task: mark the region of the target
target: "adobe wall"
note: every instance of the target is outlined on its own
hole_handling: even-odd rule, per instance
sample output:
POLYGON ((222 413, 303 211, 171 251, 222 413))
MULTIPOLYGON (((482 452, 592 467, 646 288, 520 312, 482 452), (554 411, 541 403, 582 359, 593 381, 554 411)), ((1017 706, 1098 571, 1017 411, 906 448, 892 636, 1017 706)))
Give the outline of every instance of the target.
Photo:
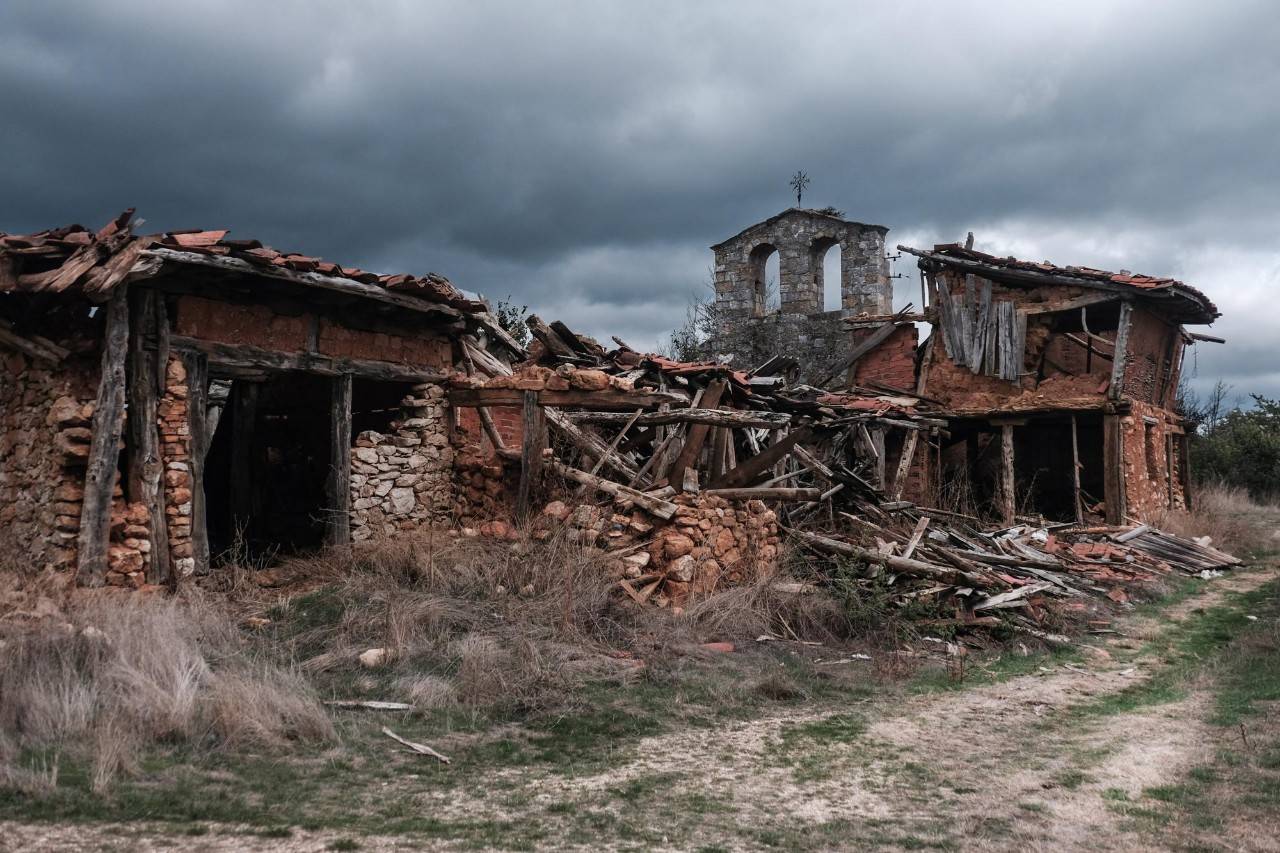
POLYGON ((1123 391, 1125 397, 1162 406, 1171 406, 1176 393, 1176 366, 1182 347, 1181 336, 1177 328, 1150 311, 1135 308, 1132 314, 1128 345, 1129 358, 1126 367, 1123 391))
MULTIPOLYGON (((926 393, 945 402, 951 409, 967 412, 982 412, 1028 404, 1052 408, 1069 400, 1079 401, 1094 399, 1101 405, 1110 380, 1111 362, 1094 354, 1090 371, 1085 372, 1086 351, 1061 335, 1051 335, 1052 318, 1048 315, 1032 315, 1028 317, 1026 342, 1021 379, 1016 383, 996 377, 979 374, 955 363, 946 351, 941 326, 936 326, 929 361, 926 393), (1079 375, 1069 375, 1046 362, 1044 380, 1037 378, 1043 355, 1070 371, 1080 371, 1079 375)), ((1012 287, 992 281, 992 302, 1013 301, 1020 306, 1064 302, 1096 291, 1081 287, 1050 285, 1035 287, 1012 287)), ((965 276, 949 270, 936 275, 939 287, 945 286, 953 296, 963 296, 965 276)), ((1113 330, 1097 332, 1099 337, 1114 340, 1113 330)))
POLYGON ((1185 495, 1180 482, 1179 459, 1176 443, 1182 433, 1181 418, 1162 408, 1136 401, 1131 404, 1131 412, 1121 419, 1123 435, 1123 457, 1127 511, 1130 517, 1143 521, 1150 521, 1166 508, 1185 509, 1185 495), (1172 436, 1175 443, 1173 454, 1168 453, 1168 440, 1172 436))
POLYGON ((174 329, 176 334, 213 342, 253 346, 284 353, 308 352, 314 342, 314 352, 333 357, 360 358, 394 362, 417 368, 447 370, 453 365, 452 343, 448 338, 425 331, 397 333, 356 328, 329 318, 306 312, 291 315, 283 314, 267 305, 234 303, 184 294, 177 302, 174 329))
MULTIPOLYGON (((918 341, 918 328, 913 324, 904 324, 896 328, 885 341, 859 359, 854 368, 854 385, 865 385, 869 380, 885 384, 904 390, 911 391, 916 390, 916 369, 915 364, 918 341)), ((850 338, 850 347, 855 346, 873 333, 872 329, 856 329, 846 333, 850 338)))

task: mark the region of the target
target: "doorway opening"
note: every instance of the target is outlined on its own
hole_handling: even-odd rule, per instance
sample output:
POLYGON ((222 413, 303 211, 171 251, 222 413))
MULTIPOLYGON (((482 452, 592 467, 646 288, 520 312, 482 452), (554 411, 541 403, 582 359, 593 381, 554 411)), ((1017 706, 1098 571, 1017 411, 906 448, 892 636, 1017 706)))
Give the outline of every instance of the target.
POLYGON ((258 564, 283 556, 315 550, 324 543, 326 527, 326 486, 332 450, 330 378, 306 373, 276 372, 259 379, 232 378, 227 399, 214 429, 204 466, 206 523, 213 562, 245 560, 258 564))

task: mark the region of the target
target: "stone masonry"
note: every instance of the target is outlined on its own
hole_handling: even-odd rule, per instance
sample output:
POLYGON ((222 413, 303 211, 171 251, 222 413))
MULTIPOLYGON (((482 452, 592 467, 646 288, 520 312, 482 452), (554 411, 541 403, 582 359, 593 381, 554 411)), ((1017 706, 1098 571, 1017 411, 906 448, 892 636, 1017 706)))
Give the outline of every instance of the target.
POLYGON ((715 331, 710 345, 715 354, 733 354, 732 365, 745 370, 774 355, 790 356, 800 362, 802 380, 819 382, 850 346, 848 332, 841 320, 858 314, 881 315, 892 311, 892 289, 884 246, 888 228, 849 221, 826 212, 793 208, 752 226, 712 248, 715 254, 715 331), (824 312, 824 255, 834 244, 841 247, 841 309, 824 312), (765 262, 776 250, 779 256, 780 310, 766 310, 765 262))
POLYGON ((352 507, 352 539, 358 542, 380 535, 393 535, 401 531, 450 522, 455 514, 453 473, 454 449, 450 442, 448 421, 449 415, 443 387, 434 383, 414 386, 412 395, 401 401, 404 417, 393 421, 388 434, 371 431, 362 432, 356 439, 352 457, 351 491, 352 507))

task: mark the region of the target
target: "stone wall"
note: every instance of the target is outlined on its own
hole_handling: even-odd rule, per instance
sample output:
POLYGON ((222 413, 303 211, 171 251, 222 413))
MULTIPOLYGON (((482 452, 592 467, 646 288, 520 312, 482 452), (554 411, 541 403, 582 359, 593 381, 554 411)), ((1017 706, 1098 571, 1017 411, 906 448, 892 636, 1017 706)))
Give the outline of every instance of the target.
POLYGON ((883 245, 888 228, 854 222, 818 211, 793 208, 750 227, 716 246, 714 279, 718 314, 729 327, 749 317, 765 314, 765 262, 776 249, 779 256, 779 277, 780 313, 806 315, 822 313, 824 302, 823 260, 827 251, 838 243, 841 253, 841 308, 852 313, 882 314, 890 312, 892 292, 883 245))
POLYGON ((192 456, 191 435, 188 418, 188 385, 186 368, 180 357, 172 354, 166 367, 165 390, 157 403, 160 446, 164 468, 163 483, 167 529, 172 567, 177 577, 186 577, 193 573, 195 565, 191 535, 192 485, 190 464, 192 456))
POLYGON ((809 315, 775 313, 760 317, 747 317, 724 329, 710 344, 715 355, 732 355, 730 362, 735 369, 750 370, 774 355, 794 358, 800 365, 799 380, 808 383, 818 383, 840 366, 849 350, 850 331, 842 321, 848 312, 835 311, 809 315))
POLYGON ((91 435, 90 426, 96 393, 97 353, 73 356, 54 367, 16 352, 0 352, 0 533, 3 537, 3 554, 27 568, 69 569, 75 567, 85 468, 91 435))
POLYGON ((443 386, 435 384, 414 385, 412 395, 401 401, 404 416, 391 422, 389 433, 366 431, 357 436, 352 456, 351 490, 352 510, 352 539, 357 542, 381 535, 393 535, 400 531, 451 523, 457 516, 453 478, 455 452, 449 438, 449 413, 443 386))

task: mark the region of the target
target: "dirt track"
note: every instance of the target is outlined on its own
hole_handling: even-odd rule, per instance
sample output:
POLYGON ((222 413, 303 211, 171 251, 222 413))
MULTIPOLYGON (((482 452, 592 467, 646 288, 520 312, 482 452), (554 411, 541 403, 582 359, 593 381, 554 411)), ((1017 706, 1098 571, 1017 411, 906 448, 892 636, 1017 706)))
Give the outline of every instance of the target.
MULTIPOLYGON (((604 773, 551 775, 526 766, 498 772, 492 786, 420 795, 420 812, 446 818, 485 813, 513 819, 559 811, 567 822, 575 812, 597 809, 629 812, 629 817, 670 827, 670 849, 830 848, 1028 850, 1127 850, 1166 849, 1149 832, 1145 834, 1106 803, 1177 781, 1214 748, 1214 734, 1205 721, 1210 694, 1194 690, 1179 701, 1103 715, 1080 715, 1071 709, 1105 698, 1147 678, 1157 662, 1141 644, 1234 591, 1246 591, 1280 576, 1280 566, 1271 564, 1219 579, 1192 598, 1164 610, 1165 622, 1134 617, 1118 623, 1119 631, 1077 664, 1050 664, 1038 672, 994 684, 892 700, 876 698, 846 707, 827 705, 737 723, 716 731, 693 729, 641 741, 626 759, 604 773), (603 791, 635 790, 634 799, 619 809, 603 791), (866 728, 841 733, 846 720, 864 720, 866 728), (691 813, 686 806, 694 794, 702 805, 691 813), (495 804, 494 788, 505 791, 501 804, 495 804)), ((289 838, 256 839, 223 826, 204 836, 180 839, 139 826, 28 825, 0 824, 0 850, 88 849, 171 849, 175 843, 191 850, 325 850, 343 833, 295 833, 289 838)), ((598 836, 587 843, 566 832, 562 847, 635 849, 635 844, 598 836)), ((399 849, 417 846, 411 839, 359 837, 360 849, 399 849)), ((1264 838, 1231 844, 1233 849, 1272 849, 1264 838)))

